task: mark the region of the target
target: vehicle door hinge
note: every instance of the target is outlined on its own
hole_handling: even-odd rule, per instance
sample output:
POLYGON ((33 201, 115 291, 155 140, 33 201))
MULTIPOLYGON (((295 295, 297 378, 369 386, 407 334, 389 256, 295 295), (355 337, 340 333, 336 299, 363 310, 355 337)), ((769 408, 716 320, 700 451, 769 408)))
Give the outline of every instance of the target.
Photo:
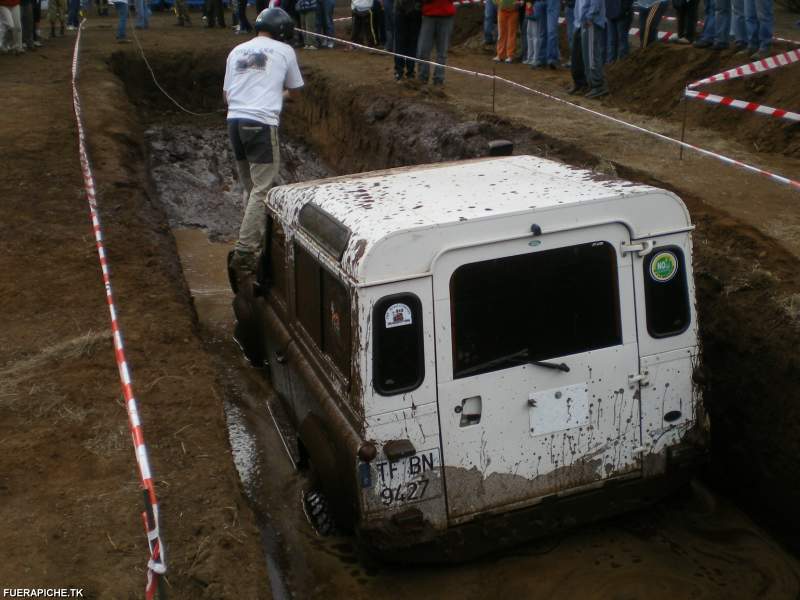
POLYGON ((634 243, 626 242, 622 242, 621 247, 621 253, 623 254, 636 252, 640 257, 644 257, 652 251, 654 244, 652 240, 643 240, 645 241, 634 243))
POLYGON ((641 373, 628 375, 628 383, 629 387, 634 387, 637 383, 642 386, 646 386, 649 384, 648 371, 642 371, 641 373))

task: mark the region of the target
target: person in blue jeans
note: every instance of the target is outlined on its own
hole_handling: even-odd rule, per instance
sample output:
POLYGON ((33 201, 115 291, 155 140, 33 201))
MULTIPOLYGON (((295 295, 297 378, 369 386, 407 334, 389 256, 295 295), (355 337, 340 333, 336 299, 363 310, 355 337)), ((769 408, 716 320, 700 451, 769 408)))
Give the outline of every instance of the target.
MULTIPOLYGON (((336 0, 320 0, 317 15, 317 31, 329 37, 335 37, 333 18, 336 0)), ((320 39, 319 43, 321 48, 333 48, 335 43, 331 40, 320 39)))
POLYGON ((488 46, 494 46, 497 41, 497 6, 493 1, 489 0, 484 2, 484 22, 483 26, 484 40, 484 44, 488 46))
POLYGON ((560 30, 558 21, 560 14, 561 0, 546 0, 546 17, 547 27, 546 50, 545 62, 550 68, 555 69, 560 66, 559 33, 560 30))
POLYGON ((773 35, 774 24, 773 7, 773 0, 744 0, 744 6, 746 29, 747 51, 752 60, 761 60, 769 56, 773 35))
POLYGON ((120 1, 115 1, 113 4, 118 16, 118 23, 116 36, 118 43, 126 43, 130 42, 126 34, 126 30, 128 15, 128 4, 127 0, 120 1))
POLYGON ((703 30, 699 38, 694 44, 695 47, 700 48, 709 48, 713 46, 716 35, 716 0, 704 0, 705 8, 705 16, 703 30))
POLYGON ((716 0, 716 36, 715 41, 712 47, 715 50, 723 50, 728 48, 732 22, 736 49, 741 50, 747 47, 744 16, 744 0, 716 0))
POLYGON ((68 5, 67 30, 75 30, 79 25, 79 20, 80 0, 69 0, 68 5))
MULTIPOLYGON (((575 29, 574 20, 574 10, 575 0, 564 0, 564 10, 569 51, 570 58, 572 55, 575 29)), ((571 57, 563 66, 566 68, 571 68, 571 57)))
POLYGON ((606 16, 604 0, 576 0, 574 11, 574 22, 576 30, 576 39, 580 38, 580 43, 573 45, 572 65, 573 87, 569 90, 569 94, 576 94, 583 91, 588 87, 587 98, 597 98, 608 95, 609 91, 604 77, 603 64, 605 41, 606 16))
POLYGON ((632 0, 606 0, 607 31, 606 40, 606 63, 609 64, 621 59, 629 54, 629 32, 632 20, 632 0))
POLYGON ((147 29, 149 26, 149 22, 150 10, 148 5, 149 3, 145 0, 135 0, 135 7, 137 18, 136 29, 147 29))

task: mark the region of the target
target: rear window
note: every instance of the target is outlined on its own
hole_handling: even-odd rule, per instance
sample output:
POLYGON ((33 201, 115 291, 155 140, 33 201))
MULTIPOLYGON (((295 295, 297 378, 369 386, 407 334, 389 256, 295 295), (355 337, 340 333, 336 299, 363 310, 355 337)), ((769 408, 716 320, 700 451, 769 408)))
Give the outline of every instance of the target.
POLYGON ((383 395, 392 395, 408 392, 418 387, 424 379, 423 329, 420 300, 414 294, 397 294, 382 298, 375 306, 373 314, 374 339, 373 350, 373 384, 377 392, 383 395))
POLYGON ((321 352, 328 356, 341 373, 346 375, 350 373, 351 351, 351 322, 349 289, 319 264, 316 259, 296 243, 294 247, 295 265, 296 313, 297 319, 321 352))
POLYGON ((616 249, 604 241, 461 265, 452 275, 450 285, 454 379, 512 367, 528 360, 544 360, 621 344, 622 338, 620 318, 616 249))
POLYGON ((685 331, 689 326, 691 317, 684 255, 681 249, 675 246, 655 248, 643 262, 647 328, 651 337, 660 338, 677 335, 685 331))

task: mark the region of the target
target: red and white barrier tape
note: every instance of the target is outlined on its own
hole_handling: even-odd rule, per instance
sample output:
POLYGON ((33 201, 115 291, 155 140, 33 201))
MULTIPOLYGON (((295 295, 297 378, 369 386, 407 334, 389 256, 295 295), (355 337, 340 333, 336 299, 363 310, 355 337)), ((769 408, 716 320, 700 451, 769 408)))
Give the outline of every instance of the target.
POLYGON ((690 83, 687 87, 691 89, 704 85, 726 80, 730 80, 751 75, 762 73, 774 69, 792 64, 800 60, 800 50, 793 50, 773 56, 731 69, 715 75, 690 83))
POLYGON ((145 509, 142 515, 144 521, 150 555, 147 565, 147 580, 145 594, 146 600, 151 600, 155 597, 159 587, 160 576, 166 572, 166 563, 164 549, 160 536, 159 519, 159 509, 137 406, 133 392, 130 374, 126 358, 113 295, 109 268, 97 206, 96 187, 86 147, 86 137, 77 85, 78 71, 78 61, 81 37, 85 21, 79 25, 72 58, 72 89, 74 112, 77 125, 80 161, 102 275, 110 316, 115 354, 121 386, 126 408, 144 495, 145 509))
POLYGON ((393 56, 436 67, 438 66, 459 73, 489 80, 495 80, 510 86, 548 99, 553 101, 590 114, 622 126, 657 138, 670 143, 677 145, 722 162, 766 177, 774 181, 791 187, 800 191, 800 182, 706 149, 665 135, 583 106, 574 103, 564 99, 499 76, 438 63, 363 45, 337 38, 300 29, 295 29, 302 33, 372 52, 393 56))
POLYGON ((727 81, 739 78, 762 73, 792 64, 800 60, 800 50, 793 50, 734 68, 723 72, 691 83, 687 86, 684 92, 685 97, 698 99, 707 102, 736 108, 794 122, 800 122, 800 114, 795 112, 756 103, 708 93, 695 91, 698 87, 722 81, 727 81))
POLYGON ((793 112, 754 103, 721 96, 699 91, 686 89, 685 94, 686 98, 694 98, 708 102, 741 109, 795 122, 800 122, 800 114, 793 112))

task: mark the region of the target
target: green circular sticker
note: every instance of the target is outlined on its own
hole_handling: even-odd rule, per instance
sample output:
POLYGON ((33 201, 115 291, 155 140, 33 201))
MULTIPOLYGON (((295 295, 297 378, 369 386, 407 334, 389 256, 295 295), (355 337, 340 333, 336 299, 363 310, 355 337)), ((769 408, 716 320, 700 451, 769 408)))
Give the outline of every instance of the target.
POLYGON ((678 270, 678 259, 674 253, 667 251, 663 251, 656 254, 653 258, 650 264, 650 274, 653 280, 662 283, 670 281, 674 277, 678 270))

